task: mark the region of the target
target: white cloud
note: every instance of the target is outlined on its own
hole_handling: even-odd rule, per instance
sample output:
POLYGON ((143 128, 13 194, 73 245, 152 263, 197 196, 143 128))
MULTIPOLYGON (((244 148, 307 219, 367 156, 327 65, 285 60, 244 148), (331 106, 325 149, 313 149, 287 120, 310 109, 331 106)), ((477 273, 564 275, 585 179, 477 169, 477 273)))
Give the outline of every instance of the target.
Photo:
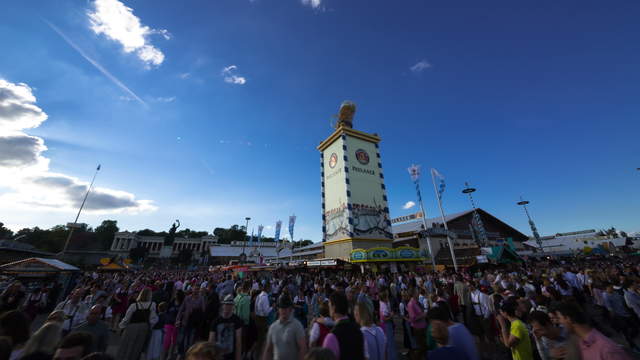
POLYGON ((244 85, 246 82, 246 78, 235 74, 237 67, 236 65, 231 65, 224 68, 223 69, 221 73, 225 82, 238 85, 244 85))
POLYGON ((23 83, 14 84, 0 78, 0 132, 4 133, 6 132, 38 127, 41 123, 47 119, 47 114, 34 104, 36 100, 30 87, 23 83))
POLYGON ((153 100, 156 102, 162 102, 167 103, 172 102, 176 100, 176 97, 174 96, 172 97, 158 97, 153 100))
POLYGON ((135 52, 138 57, 148 66, 159 66, 164 60, 165 56, 161 51, 152 45, 148 39, 150 35, 157 34, 163 36, 166 40, 170 39, 170 35, 168 31, 163 29, 152 29, 147 26, 142 24, 139 18, 133 14, 133 9, 124 5, 123 3, 117 0, 95 0, 93 4, 93 11, 88 12, 91 28, 96 34, 103 34, 110 39, 119 42, 123 47, 124 51, 128 53, 135 52))
POLYGON ((406 202, 403 206, 403 210, 404 208, 405 210, 413 208, 416 204, 416 203, 412 201, 410 201, 406 202))
POLYGON ((191 76, 191 74, 187 72, 188 73, 182 73, 178 75, 179 78, 184 79, 189 79, 191 76))
POLYGON ((309 6, 315 9, 319 8, 322 0, 301 0, 302 4, 308 6, 309 6))
MULTIPOLYGON (((36 99, 29 86, 20 83, 16 84, 0 79, 0 183, 0 185, 9 190, 0 194, 0 202, 4 207, 14 209, 76 212, 90 184, 74 177, 49 171, 49 159, 42 155, 47 149, 42 138, 26 134, 21 130, 36 127, 48 117, 36 104, 36 99), (29 109, 24 111, 18 109, 29 109)), ((138 200, 133 194, 123 191, 97 187, 92 190, 85 206, 88 212, 103 213, 116 213, 121 212, 134 213, 155 210, 155 206, 148 200, 138 200)))
POLYGON ((422 60, 410 67, 410 70, 415 73, 419 73, 427 69, 432 67, 432 66, 429 62, 425 60, 422 60))

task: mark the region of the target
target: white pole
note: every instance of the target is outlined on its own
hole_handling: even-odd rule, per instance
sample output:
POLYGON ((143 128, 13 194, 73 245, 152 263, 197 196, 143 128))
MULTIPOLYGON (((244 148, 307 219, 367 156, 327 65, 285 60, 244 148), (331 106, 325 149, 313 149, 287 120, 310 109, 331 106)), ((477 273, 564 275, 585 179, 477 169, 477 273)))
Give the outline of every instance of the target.
POLYGON ((451 239, 449 235, 448 226, 445 220, 445 217, 442 205, 441 198, 436 186, 434 173, 432 168, 431 174, 432 176, 432 181, 434 186, 434 190, 437 198, 440 212, 442 221, 445 229, 448 243, 454 267, 455 272, 458 272, 457 258, 456 260, 454 249, 452 245, 451 239))
POLYGON ((84 206, 88 196, 91 190, 98 172, 101 168, 101 165, 98 165, 95 172, 91 182, 84 197, 76 217, 74 221, 74 227, 71 228, 62 250, 60 254, 58 254, 62 257, 65 253, 67 249, 69 243, 76 226, 77 226, 77 222, 84 206))

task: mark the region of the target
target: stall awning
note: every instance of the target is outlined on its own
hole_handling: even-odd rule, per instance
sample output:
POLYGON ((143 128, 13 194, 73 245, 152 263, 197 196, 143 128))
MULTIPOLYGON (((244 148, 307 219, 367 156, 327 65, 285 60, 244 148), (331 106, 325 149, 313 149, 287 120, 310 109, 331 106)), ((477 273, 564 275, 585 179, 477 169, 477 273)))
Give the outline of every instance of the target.
POLYGON ((26 259, 6 264, 0 266, 0 272, 9 273, 48 273, 71 272, 80 271, 80 269, 74 266, 55 259, 35 258, 26 259))

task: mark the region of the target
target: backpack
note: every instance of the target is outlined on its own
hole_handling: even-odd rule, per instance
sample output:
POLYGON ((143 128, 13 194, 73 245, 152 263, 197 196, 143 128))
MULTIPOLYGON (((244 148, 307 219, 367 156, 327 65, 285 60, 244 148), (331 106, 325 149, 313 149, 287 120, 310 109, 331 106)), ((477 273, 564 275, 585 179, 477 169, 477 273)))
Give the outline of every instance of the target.
POLYGON ((144 308, 140 309, 138 303, 135 303, 136 308, 135 312, 131 315, 130 323, 147 323, 149 320, 150 315, 151 311, 150 311, 152 304, 151 302, 148 307, 149 308, 144 309, 144 308))

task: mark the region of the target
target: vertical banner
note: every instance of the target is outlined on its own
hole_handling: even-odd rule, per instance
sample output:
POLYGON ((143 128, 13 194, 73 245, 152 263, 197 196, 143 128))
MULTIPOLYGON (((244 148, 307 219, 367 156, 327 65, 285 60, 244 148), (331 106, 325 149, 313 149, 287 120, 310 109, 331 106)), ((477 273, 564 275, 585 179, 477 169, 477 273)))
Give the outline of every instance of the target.
POLYGON ((252 233, 249 241, 249 247, 253 247, 254 238, 254 234, 252 229, 252 233))
POLYGON ((280 234, 281 229, 282 221, 278 220, 276 223, 275 233, 274 238, 274 242, 277 244, 279 242, 280 234))
POLYGON ((294 227, 296 219, 296 217, 297 216, 293 215, 289 217, 289 223, 288 227, 292 245, 293 247, 294 235, 294 227))

